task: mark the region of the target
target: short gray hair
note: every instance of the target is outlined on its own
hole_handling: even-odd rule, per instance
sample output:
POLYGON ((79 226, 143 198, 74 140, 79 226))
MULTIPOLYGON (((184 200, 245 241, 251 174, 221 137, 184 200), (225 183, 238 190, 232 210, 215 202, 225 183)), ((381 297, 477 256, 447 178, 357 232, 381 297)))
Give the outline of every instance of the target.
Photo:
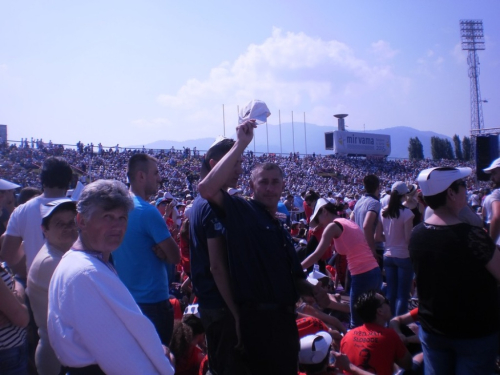
POLYGON ((257 164, 255 165, 251 172, 250 178, 253 182, 256 177, 261 171, 276 170, 279 172, 281 178, 283 179, 284 175, 283 171, 279 165, 275 163, 265 162, 267 163, 263 163, 257 164))
POLYGON ((88 185, 83 190, 80 199, 77 204, 77 211, 84 217, 89 218, 95 208, 99 207, 107 211, 119 208, 124 208, 127 212, 133 209, 134 205, 132 200, 126 187, 123 183, 115 180, 98 180, 88 185))

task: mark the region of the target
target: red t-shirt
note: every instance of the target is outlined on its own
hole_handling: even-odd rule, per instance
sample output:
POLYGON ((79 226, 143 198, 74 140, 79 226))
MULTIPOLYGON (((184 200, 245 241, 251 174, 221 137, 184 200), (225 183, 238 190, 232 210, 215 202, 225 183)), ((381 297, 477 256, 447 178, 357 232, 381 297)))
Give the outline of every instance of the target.
POLYGON ((199 375, 200 366, 203 360, 204 359, 200 359, 202 352, 197 346, 192 346, 188 354, 188 357, 186 361, 179 361, 182 363, 177 363, 176 368, 175 375, 199 375))
POLYGON ((296 320, 298 330, 300 338, 310 335, 314 334, 320 331, 324 331, 328 332, 328 328, 322 321, 317 318, 310 316, 311 317, 300 318, 296 320))
POLYGON ((175 298, 174 298, 169 299, 169 300, 173 308, 174 316, 174 320, 182 320, 183 314, 179 300, 175 298))
POLYGON ((393 375, 393 365, 395 360, 403 358, 407 351, 405 346, 397 334, 394 330, 377 325, 368 323, 349 331, 344 337, 341 342, 341 352, 345 354, 353 364, 366 371, 380 375, 393 375))

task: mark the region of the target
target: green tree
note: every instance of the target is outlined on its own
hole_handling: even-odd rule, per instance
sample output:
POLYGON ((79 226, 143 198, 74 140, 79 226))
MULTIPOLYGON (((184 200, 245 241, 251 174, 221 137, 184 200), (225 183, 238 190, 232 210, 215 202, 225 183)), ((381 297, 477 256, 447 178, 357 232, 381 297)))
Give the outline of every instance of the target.
POLYGON ((431 148, 432 156, 434 160, 447 159, 454 159, 453 149, 450 141, 449 140, 433 136, 431 139, 431 148))
POLYGON ((444 155, 441 139, 438 137, 435 136, 431 137, 431 150, 432 158, 435 160, 443 159, 444 155))
POLYGON ((414 160, 418 159, 417 146, 416 140, 419 138, 410 138, 409 141, 408 152, 408 156, 410 160, 414 160))
POLYGON ((471 159, 471 141, 470 137, 468 137, 464 136, 462 141, 463 155, 463 159, 466 161, 470 161, 471 159))
POLYGON ((445 156, 443 157, 446 159, 451 160, 455 158, 452 145, 449 139, 442 139, 443 143, 444 153, 445 156))
POLYGON ((417 136, 416 138, 415 136, 414 144, 415 142, 416 155, 416 159, 420 160, 424 159, 423 145, 417 136))
POLYGON ((462 151, 462 145, 460 139, 456 133, 453 137, 454 149, 455 147, 455 153, 456 159, 461 160, 465 159, 464 158, 462 151))

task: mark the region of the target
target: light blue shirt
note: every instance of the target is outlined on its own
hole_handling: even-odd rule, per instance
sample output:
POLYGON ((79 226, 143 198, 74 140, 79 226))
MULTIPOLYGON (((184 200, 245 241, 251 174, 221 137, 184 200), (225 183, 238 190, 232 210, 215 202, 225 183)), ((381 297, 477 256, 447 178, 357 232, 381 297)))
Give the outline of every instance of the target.
POLYGON ((129 214, 127 229, 123 242, 117 250, 112 253, 114 264, 120 278, 127 287, 137 303, 156 303, 169 298, 168 277, 166 263, 158 258, 153 251, 153 246, 165 240, 171 236, 164 219, 156 208, 138 196, 133 196, 134 208, 129 214))

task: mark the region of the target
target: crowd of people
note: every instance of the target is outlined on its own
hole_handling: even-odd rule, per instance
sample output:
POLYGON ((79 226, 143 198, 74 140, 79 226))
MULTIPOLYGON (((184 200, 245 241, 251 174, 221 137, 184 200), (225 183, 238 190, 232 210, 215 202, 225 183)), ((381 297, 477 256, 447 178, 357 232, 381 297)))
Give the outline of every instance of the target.
POLYGON ((0 198, 3 232, 0 244, 0 372, 7 374, 317 374, 493 374, 498 353, 500 256, 495 244, 500 234, 500 158, 484 171, 491 174, 495 190, 488 191, 489 183, 474 181, 472 165, 443 160, 392 160, 333 156, 256 154, 247 150, 260 117, 251 108, 236 130, 236 139, 218 138, 206 153, 195 150, 132 150, 86 146, 80 143, 76 149, 26 140, 0 149, 0 198))
MULTIPOLYGON (((111 148, 98 153, 87 147, 80 149, 55 145, 51 148, 31 148, 27 142, 24 148, 15 143, 0 150, 0 172, 4 179, 26 186, 41 188, 37 173, 43 161, 49 156, 60 156, 65 158, 79 177, 85 182, 94 181, 98 179, 114 179, 127 183, 126 166, 129 159, 134 153, 145 153, 156 157, 162 178, 160 190, 171 192, 175 196, 180 196, 187 189, 196 194, 196 187, 200 177, 200 169, 206 152, 192 150, 188 153, 183 150, 158 150, 111 148)), ((455 160, 435 160, 427 159, 421 160, 365 158, 355 158, 329 155, 269 154, 257 154, 251 151, 246 151, 243 160, 243 172, 238 185, 246 196, 249 192, 249 173, 256 164, 270 162, 278 164, 283 169, 286 189, 296 195, 310 189, 325 194, 329 192, 353 197, 363 191, 363 177, 369 174, 376 174, 382 182, 383 187, 389 189, 393 182, 398 181, 414 183, 419 170, 439 166, 461 166, 474 168, 473 162, 459 162, 455 160)), ((479 190, 489 187, 487 183, 474 181, 469 179, 469 190, 479 190)))

